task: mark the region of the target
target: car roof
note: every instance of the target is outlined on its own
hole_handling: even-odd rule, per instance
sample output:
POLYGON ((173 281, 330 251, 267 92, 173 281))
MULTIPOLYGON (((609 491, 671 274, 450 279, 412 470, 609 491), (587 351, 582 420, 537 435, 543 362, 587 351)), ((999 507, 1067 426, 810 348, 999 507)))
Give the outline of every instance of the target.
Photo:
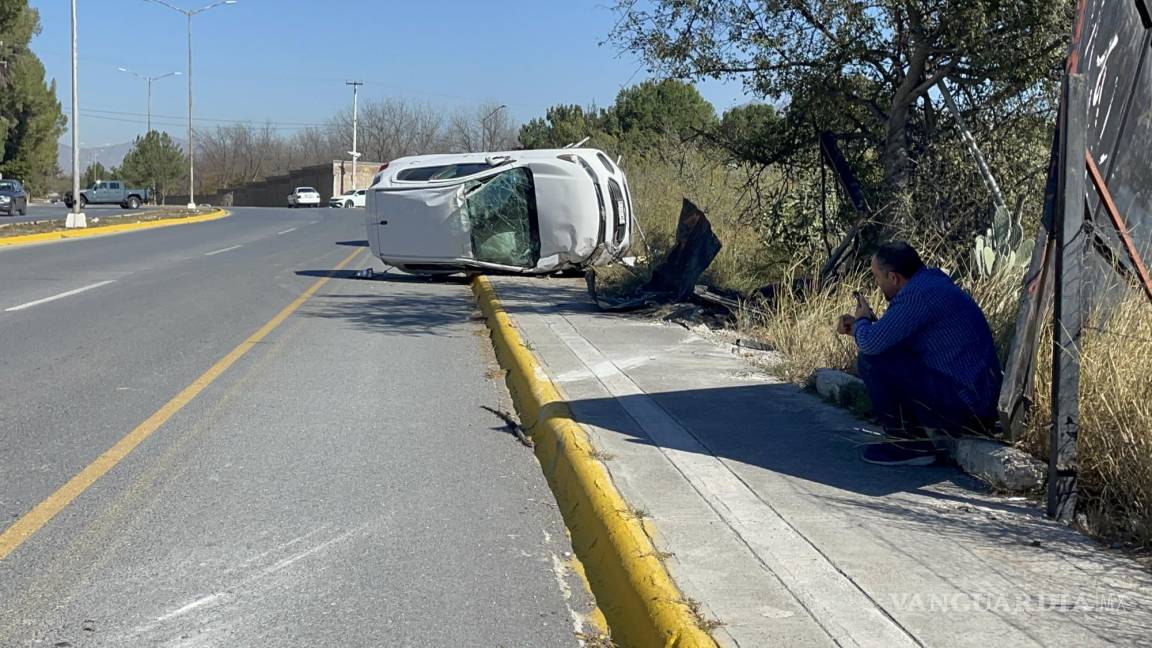
POLYGON ((593 158, 598 154, 606 155, 603 151, 593 148, 564 148, 560 149, 531 149, 489 152, 436 154, 409 156, 390 161, 389 166, 410 166, 420 164, 448 164, 462 162, 475 162, 482 161, 489 157, 501 157, 505 156, 524 161, 543 160, 550 160, 561 154, 576 154, 593 158))

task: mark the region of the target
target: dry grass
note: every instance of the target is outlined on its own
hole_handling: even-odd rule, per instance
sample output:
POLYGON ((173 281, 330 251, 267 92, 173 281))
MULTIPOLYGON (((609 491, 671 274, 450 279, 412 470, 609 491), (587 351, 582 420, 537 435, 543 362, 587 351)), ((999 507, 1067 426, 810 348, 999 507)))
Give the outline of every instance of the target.
MULTIPOLYGON (((774 252, 755 225, 743 222, 739 216, 747 211, 745 185, 749 177, 748 169, 726 166, 706 154, 689 148, 659 159, 644 158, 631 161, 627 170, 637 216, 651 252, 650 262, 661 259, 673 243, 683 198, 688 198, 708 215, 714 231, 723 243, 723 248, 705 273, 703 280, 711 284, 750 293, 768 283, 770 278, 786 270, 791 259, 774 252)), ((637 254, 645 255, 640 241, 634 248, 637 254)), ((622 275, 618 279, 626 282, 636 278, 622 275)), ((641 276, 646 276, 646 267, 639 268, 641 276)))
MULTIPOLYGON (((1102 317, 1096 317, 1083 338, 1080 449, 1084 509, 1092 532, 1108 538, 1124 538, 1144 547, 1152 547, 1152 308, 1142 294, 1135 294, 1102 317)), ((737 190, 742 180, 734 170, 720 167, 703 155, 669 156, 682 162, 639 160, 628 168, 638 216, 653 248, 649 265, 659 261, 673 237, 682 197, 688 197, 705 210, 725 247, 703 279, 713 286, 749 294, 769 282, 788 287, 799 276, 813 276, 815 259, 781 259, 779 247, 763 240, 754 227, 740 223, 734 214, 741 213, 737 190)), ((851 340, 834 332, 836 317, 852 311, 852 290, 861 290, 879 311, 883 301, 869 275, 849 278, 827 292, 803 295, 781 293, 774 304, 752 300, 737 318, 737 326, 779 350, 786 358, 778 369, 786 379, 803 384, 817 367, 852 370, 856 353, 851 340)), ((987 315, 1003 359, 1011 339, 1019 298, 1019 275, 1008 273, 991 278, 960 280, 987 315)), ((1043 459, 1047 456, 1046 438, 1050 422, 1048 393, 1051 362, 1050 345, 1041 344, 1035 417, 1019 444, 1043 459)), ((648 276, 644 265, 635 270, 612 270, 601 275, 601 284, 626 290, 648 276)), ((920 249, 931 249, 935 243, 910 236, 920 249)))
MULTIPOLYGON (((1152 547, 1152 306, 1142 293, 1133 293, 1105 316, 1094 316, 1082 338, 1081 417, 1079 443, 1084 511, 1088 517, 1090 531, 1103 536, 1128 539, 1146 547, 1152 547)), ((1036 415, 1021 443, 1040 456, 1047 456, 1047 434, 1051 423, 1049 395, 1052 359, 1047 347, 1042 347, 1038 371, 1036 415)))
MULTIPOLYGON (((1095 317, 1083 335, 1082 348, 1081 424, 1079 446, 1085 507, 1091 532, 1104 537, 1129 539, 1143 546, 1152 546, 1152 307, 1143 294, 1138 292, 1107 313, 1109 318, 1095 317)), ((834 332, 836 316, 851 311, 851 291, 859 287, 868 295, 864 276, 822 293, 800 297, 785 293, 774 306, 751 303, 738 318, 739 326, 777 348, 786 356, 781 366, 782 378, 803 384, 815 368, 828 367, 851 371, 856 353, 851 340, 834 332)), ((989 319, 1003 358, 1009 345, 1019 296, 1017 279, 1000 277, 962 283, 981 305, 989 319)), ((1037 402, 1033 410, 1035 415, 1019 445, 1046 460, 1050 410, 1051 345, 1042 341, 1037 373, 1037 402)), ((875 308, 882 301, 873 288, 869 298, 875 308)))

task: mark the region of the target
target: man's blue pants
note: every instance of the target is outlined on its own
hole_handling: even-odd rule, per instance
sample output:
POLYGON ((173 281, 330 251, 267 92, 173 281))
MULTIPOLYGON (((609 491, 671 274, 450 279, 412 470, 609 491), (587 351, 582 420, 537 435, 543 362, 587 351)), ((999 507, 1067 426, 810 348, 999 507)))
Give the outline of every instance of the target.
POLYGON ((938 374, 928 369, 915 355, 903 350, 892 350, 881 354, 871 355, 860 354, 857 361, 858 374, 865 383, 877 418, 890 436, 906 438, 926 438, 925 428, 934 428, 952 435, 977 434, 990 434, 995 421, 995 406, 991 402, 981 411, 977 411, 962 399, 957 388, 938 374))

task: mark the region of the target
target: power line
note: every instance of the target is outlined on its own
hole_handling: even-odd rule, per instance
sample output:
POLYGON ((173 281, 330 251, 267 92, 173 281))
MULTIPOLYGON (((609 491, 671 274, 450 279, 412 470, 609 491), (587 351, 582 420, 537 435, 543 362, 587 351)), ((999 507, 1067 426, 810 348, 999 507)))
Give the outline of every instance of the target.
MULTIPOLYGON (((199 121, 223 123, 242 123, 263 124, 268 123, 282 126, 305 127, 323 127, 329 124, 321 122, 281 122, 269 120, 248 119, 211 118, 205 117, 194 117, 192 121, 199 121)), ((146 117, 145 113, 96 109, 85 109, 82 114, 94 113, 121 116, 146 117)), ((169 119, 184 120, 187 116, 153 114, 154 117, 169 119)))

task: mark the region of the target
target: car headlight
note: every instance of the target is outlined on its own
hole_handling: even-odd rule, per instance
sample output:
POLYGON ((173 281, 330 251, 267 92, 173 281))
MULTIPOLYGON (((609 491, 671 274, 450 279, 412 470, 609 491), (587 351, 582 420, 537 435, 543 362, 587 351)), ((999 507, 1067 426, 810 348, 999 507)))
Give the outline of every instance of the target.
POLYGON ((11 198, 8 196, 0 196, 0 204, 5 204, 11 202, 11 198))

